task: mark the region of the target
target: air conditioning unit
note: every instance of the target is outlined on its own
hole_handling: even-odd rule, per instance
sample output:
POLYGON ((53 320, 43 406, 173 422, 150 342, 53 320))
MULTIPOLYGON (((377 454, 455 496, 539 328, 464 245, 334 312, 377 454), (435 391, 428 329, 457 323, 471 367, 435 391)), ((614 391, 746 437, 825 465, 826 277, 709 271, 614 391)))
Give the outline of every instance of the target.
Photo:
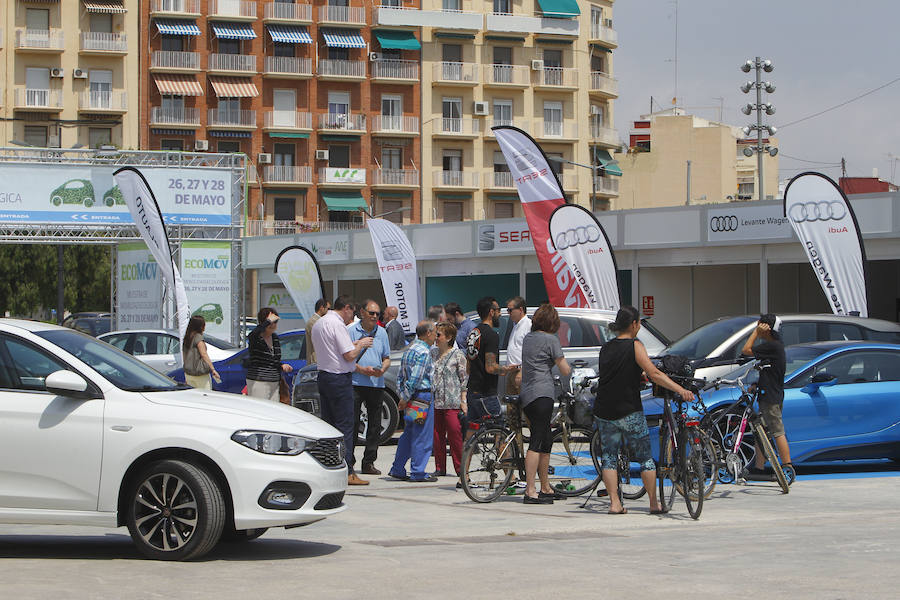
POLYGON ((60 68, 51 68, 50 71, 50 77, 55 78, 63 78, 65 73, 64 69, 60 68))
POLYGON ((531 69, 535 71, 540 71, 544 69, 544 61, 540 59, 535 59, 531 60, 531 69))
POLYGON ((209 151, 209 144, 208 140, 201 140, 199 139, 195 141, 194 147, 195 151, 209 151))
POLYGON ((315 152, 315 159, 318 160, 329 160, 329 151, 327 150, 321 150, 317 149, 315 152))
POLYGON ((258 153, 258 164, 270 164, 272 161, 272 153, 258 153))
POLYGON ((74 70, 73 68, 73 78, 78 79, 87 79, 88 75, 87 71, 84 70, 79 68, 75 68, 74 70))
POLYGON ((474 107, 473 114, 479 116, 485 116, 489 114, 489 102, 483 101, 476 101, 474 103, 474 107))
POLYGON ((369 55, 369 60, 372 61, 377 61, 382 59, 382 54, 378 52, 370 52, 369 55))

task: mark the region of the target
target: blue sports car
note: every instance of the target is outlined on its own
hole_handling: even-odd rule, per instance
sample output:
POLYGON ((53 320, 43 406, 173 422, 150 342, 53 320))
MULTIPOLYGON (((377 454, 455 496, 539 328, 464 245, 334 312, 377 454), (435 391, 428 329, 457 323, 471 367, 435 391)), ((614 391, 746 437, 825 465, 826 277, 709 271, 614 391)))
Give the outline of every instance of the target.
MULTIPOLYGON (((828 461, 889 458, 900 462, 900 345, 867 342, 831 341, 790 346, 786 348, 787 362, 783 411, 783 420, 790 447, 792 461, 796 463, 828 461)), ((734 387, 703 392, 703 399, 713 418, 739 397, 740 390, 734 387)), ((644 398, 644 410, 651 422, 662 413, 662 400, 654 397, 644 398)), ((757 372, 751 370, 752 362, 724 376, 730 380, 750 371, 749 381, 757 372)), ((754 452, 751 438, 740 451, 748 460, 754 452)))
MULTIPOLYGON (((221 383, 213 382, 213 390, 235 393, 241 393, 246 385, 246 379, 248 355, 248 349, 244 348, 228 358, 213 363, 221 378, 221 383)), ((305 330, 289 330, 278 334, 281 348, 282 362, 293 366, 293 371, 284 375, 288 385, 291 390, 294 374, 306 364, 305 330)), ((168 376, 180 382, 185 382, 183 369, 168 372, 168 376)))

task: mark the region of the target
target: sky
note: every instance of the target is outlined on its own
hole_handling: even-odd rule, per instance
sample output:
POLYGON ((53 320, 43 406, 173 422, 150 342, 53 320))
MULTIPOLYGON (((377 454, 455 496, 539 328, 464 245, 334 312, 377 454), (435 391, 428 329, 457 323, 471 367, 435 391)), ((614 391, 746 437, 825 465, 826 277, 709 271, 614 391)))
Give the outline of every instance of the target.
MULTIPOLYGON (((763 98, 775 105, 776 113, 763 121, 778 128, 780 181, 807 170, 821 171, 836 180, 841 175, 840 160, 845 157, 848 176, 871 176, 874 167, 882 179, 900 182, 900 79, 900 15, 900 3, 895 0, 857 0, 853 2, 825 0, 678 0, 677 5, 677 105, 696 115, 718 121, 721 107, 722 122, 742 126, 756 121, 755 111, 749 117, 739 112, 742 106, 755 100, 755 90, 744 95, 738 87, 755 77, 755 72, 743 73, 739 66, 756 56, 774 61, 775 70, 762 76, 776 86, 775 92, 763 98), (893 81, 892 85, 822 115, 791 124, 893 81)), ((633 121, 649 111, 652 96, 654 111, 671 107, 675 93, 675 0, 616 0, 613 6, 613 26, 618 36, 618 47, 614 52, 614 74, 619 84, 619 97, 613 104, 615 123, 621 139, 627 140, 633 121)))

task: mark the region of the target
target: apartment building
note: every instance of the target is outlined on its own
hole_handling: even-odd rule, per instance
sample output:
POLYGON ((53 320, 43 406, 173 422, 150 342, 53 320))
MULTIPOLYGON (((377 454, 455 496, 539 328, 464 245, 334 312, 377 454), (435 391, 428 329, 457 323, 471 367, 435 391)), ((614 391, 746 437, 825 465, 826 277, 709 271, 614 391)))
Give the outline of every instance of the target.
MULTIPOLYGON (((748 157, 745 151, 758 143, 756 138, 746 138, 740 128, 688 114, 682 109, 673 108, 646 115, 634 122, 629 137, 628 152, 614 155, 622 172, 619 197, 613 208, 622 209, 713 203, 758 199, 758 157, 752 153, 748 157)), ((778 158, 764 153, 763 171, 765 199, 778 198, 778 158)), ((777 139, 764 139, 765 144, 777 147, 777 139)))
POLYGON ((6 74, 0 82, 0 133, 3 145, 74 148, 110 145, 128 149, 138 149, 138 21, 137 0, 4 0, 0 5, 0 61, 6 74))

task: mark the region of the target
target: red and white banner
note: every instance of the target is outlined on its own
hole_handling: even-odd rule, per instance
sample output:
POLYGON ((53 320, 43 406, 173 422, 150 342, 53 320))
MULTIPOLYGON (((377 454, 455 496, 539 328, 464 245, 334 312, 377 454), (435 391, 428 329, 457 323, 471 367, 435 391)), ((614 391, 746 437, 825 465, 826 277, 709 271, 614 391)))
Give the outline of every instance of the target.
POLYGON ((866 260, 863 242, 853 210, 842 190, 828 177, 819 173, 808 172, 797 175, 789 182, 784 195, 784 216, 788 219, 804 249, 834 314, 856 314, 867 318, 866 260))
POLYGON ((420 319, 419 292, 416 259, 411 245, 407 237, 397 225, 384 219, 370 218, 367 222, 377 261, 387 305, 398 307, 398 320, 406 333, 414 333, 420 319))
POLYGON ((280 278, 304 321, 308 321, 315 311, 315 305, 318 300, 324 298, 322 279, 319 266, 312 252, 303 246, 290 246, 281 251, 275 261, 275 272, 280 278))
POLYGON ((583 207, 571 204, 564 204, 555 209, 549 220, 549 236, 556 250, 562 255, 568 265, 574 279, 577 283, 591 308, 616 311, 620 308, 618 273, 614 256, 604 229, 594 215, 583 207))
POLYGON ((520 129, 509 126, 497 126, 492 129, 503 153, 515 182, 541 269, 549 300, 554 306, 585 307, 590 306, 562 256, 558 253, 550 238, 548 226, 552 212, 565 203, 563 192, 554 172, 550 167, 545 154, 530 135, 520 129))

